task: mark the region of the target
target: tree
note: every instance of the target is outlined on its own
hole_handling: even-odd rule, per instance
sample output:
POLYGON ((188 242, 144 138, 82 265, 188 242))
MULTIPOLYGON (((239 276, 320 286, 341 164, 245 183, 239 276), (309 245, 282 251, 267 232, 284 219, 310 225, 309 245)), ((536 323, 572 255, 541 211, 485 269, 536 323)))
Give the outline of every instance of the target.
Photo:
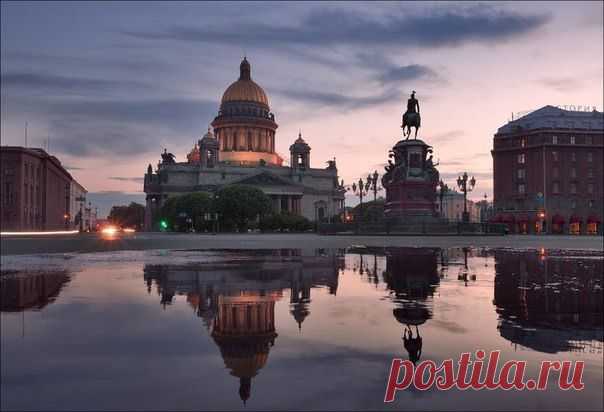
POLYGON ((132 202, 128 205, 121 205, 112 207, 108 217, 109 221, 121 227, 126 227, 135 228, 139 230, 142 229, 144 222, 145 206, 135 202, 132 202))
POLYGON ((209 229, 210 224, 205 218, 206 214, 211 212, 213 208, 211 197, 206 193, 202 192, 198 192, 170 198, 166 201, 160 212, 160 219, 164 219, 170 228, 177 230, 184 231, 191 227, 198 231, 209 229))
POLYGON ((384 205, 385 201, 383 198, 379 198, 375 201, 366 202, 361 205, 356 205, 353 210, 354 215, 356 219, 360 219, 360 221, 367 222, 374 222, 381 221, 384 217, 384 205))
POLYGON ((215 206, 217 211, 221 217, 223 228, 235 226, 241 231, 245 231, 251 221, 269 212, 271 208, 271 203, 270 198, 259 189, 250 186, 242 185, 233 185, 224 187, 218 191, 215 202, 215 206))

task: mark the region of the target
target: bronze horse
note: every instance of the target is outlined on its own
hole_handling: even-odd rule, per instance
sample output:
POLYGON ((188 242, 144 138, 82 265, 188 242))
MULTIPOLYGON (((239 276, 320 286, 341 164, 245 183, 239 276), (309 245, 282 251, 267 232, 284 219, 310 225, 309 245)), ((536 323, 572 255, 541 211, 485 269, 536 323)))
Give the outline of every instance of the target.
POLYGON ((421 121, 420 114, 412 112, 410 113, 408 112, 403 115, 403 122, 402 126, 403 132, 403 136, 408 140, 410 136, 411 132, 411 127, 414 127, 415 129, 414 139, 417 139, 417 134, 420 127, 421 121))

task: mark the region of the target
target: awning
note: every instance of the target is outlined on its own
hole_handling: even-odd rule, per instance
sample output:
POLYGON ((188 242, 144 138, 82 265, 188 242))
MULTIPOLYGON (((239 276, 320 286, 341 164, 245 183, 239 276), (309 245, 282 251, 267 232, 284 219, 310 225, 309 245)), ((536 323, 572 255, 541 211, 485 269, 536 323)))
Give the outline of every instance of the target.
POLYGON ((587 224, 591 224, 593 223, 600 224, 601 222, 601 220, 597 217, 593 215, 590 215, 587 219, 587 224))
POLYGON ((516 217, 516 222, 521 223, 528 223, 532 221, 532 220, 528 215, 524 214, 521 214, 516 217))
POLYGON ((571 215, 569 223, 572 224, 577 223, 581 223, 582 221, 582 220, 579 216, 575 215, 571 215))
POLYGON ((555 224, 563 224, 565 223, 565 219, 561 215, 557 214, 552 217, 552 223, 555 224))
POLYGON ((514 223, 515 221, 514 215, 510 214, 504 214, 502 217, 502 222, 507 223, 514 223))

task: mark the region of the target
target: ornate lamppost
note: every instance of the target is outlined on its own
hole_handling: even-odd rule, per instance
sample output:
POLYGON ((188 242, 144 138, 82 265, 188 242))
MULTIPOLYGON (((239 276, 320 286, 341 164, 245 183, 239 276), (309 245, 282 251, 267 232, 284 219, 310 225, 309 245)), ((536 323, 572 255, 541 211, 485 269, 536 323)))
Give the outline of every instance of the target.
POLYGON ((362 178, 359 178, 359 179, 358 183, 353 183, 352 186, 352 190, 355 195, 359 196, 360 203, 359 206, 359 219, 356 220, 360 220, 360 216, 362 215, 363 201, 363 197, 367 195, 369 191, 371 183, 370 180, 363 182, 362 178))
POLYGON ((371 182, 370 183, 370 188, 373 192, 374 196, 374 203, 377 199, 377 192, 383 189, 378 185, 378 182, 379 175, 376 169, 373 174, 368 174, 367 181, 371 182))
POLYGON ((79 196, 74 199, 79 202, 80 202, 80 209, 79 216, 80 214, 79 227, 79 231, 81 234, 84 230, 83 222, 84 216, 84 210, 83 212, 84 203, 86 199, 84 196, 79 196))
POLYGON ((464 196, 464 209, 462 217, 462 222, 467 223, 471 220, 467 209, 467 193, 472 191, 474 189, 476 181, 473 175, 468 181, 468 175, 465 171, 464 174, 458 177, 457 182, 459 189, 463 192, 464 196))
POLYGON ((443 182, 443 180, 440 180, 438 184, 439 192, 440 208, 440 212, 441 218, 444 217, 443 208, 443 200, 445 195, 449 190, 448 185, 443 182))

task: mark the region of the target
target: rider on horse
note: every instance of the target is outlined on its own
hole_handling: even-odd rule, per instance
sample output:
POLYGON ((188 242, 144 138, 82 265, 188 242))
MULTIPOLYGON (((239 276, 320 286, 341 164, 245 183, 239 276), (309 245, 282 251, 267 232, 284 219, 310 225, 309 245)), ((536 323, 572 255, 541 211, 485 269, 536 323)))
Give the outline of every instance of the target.
POLYGON ((417 132, 420 126, 421 120, 419 111, 419 103, 415 96, 416 91, 413 91, 410 98, 407 104, 407 110, 403 116, 403 135, 409 138, 411 130, 411 127, 415 127, 415 138, 417 138, 417 132), (407 128, 406 133, 405 128, 407 128))

